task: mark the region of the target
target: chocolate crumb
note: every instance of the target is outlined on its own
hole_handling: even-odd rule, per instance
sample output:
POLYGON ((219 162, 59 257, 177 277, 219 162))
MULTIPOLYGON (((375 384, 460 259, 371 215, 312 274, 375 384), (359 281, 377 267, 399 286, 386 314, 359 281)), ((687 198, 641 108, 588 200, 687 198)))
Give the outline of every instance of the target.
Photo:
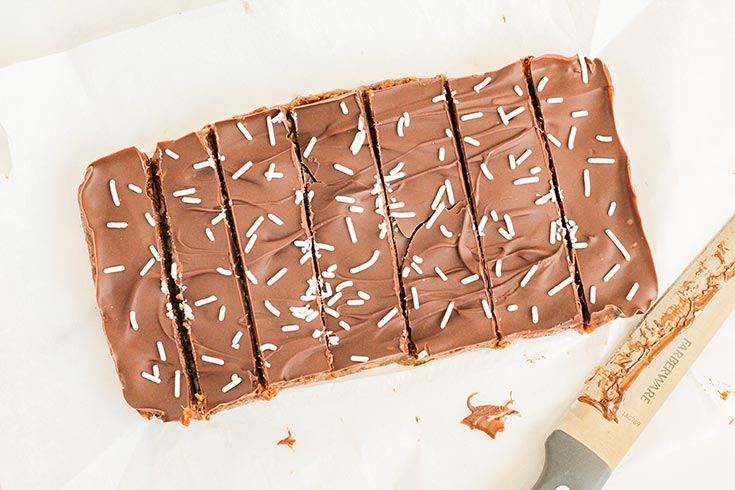
POLYGON ((277 447, 279 445, 285 445, 292 449, 294 448, 294 443, 295 445, 296 440, 292 435, 292 434, 289 428, 287 428, 287 436, 276 443, 277 447))
POLYGON ((732 392, 731 390, 725 390, 723 391, 718 391, 720 398, 724 401, 726 401, 732 392))
POLYGON ((415 416, 415 420, 417 423, 420 422, 420 418, 419 416, 415 416))
POLYGON ((460 422, 472 429, 482 430, 494 440, 498 432, 504 431, 506 417, 513 415, 520 415, 520 413, 516 410, 509 407, 514 402, 511 391, 508 402, 501 406, 493 405, 480 405, 476 406, 472 405, 471 399, 479 393, 475 392, 468 396, 466 403, 471 413, 460 422))

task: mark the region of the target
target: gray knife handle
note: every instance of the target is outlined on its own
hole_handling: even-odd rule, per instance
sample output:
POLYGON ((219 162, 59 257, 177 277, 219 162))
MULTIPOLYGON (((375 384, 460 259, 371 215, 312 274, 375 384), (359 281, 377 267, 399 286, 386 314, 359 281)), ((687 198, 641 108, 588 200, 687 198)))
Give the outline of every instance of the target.
POLYGON ((561 430, 556 430, 547 437, 545 444, 545 465, 537 482, 530 490, 600 490, 604 485, 610 476, 611 470, 601 458, 580 442, 561 430))

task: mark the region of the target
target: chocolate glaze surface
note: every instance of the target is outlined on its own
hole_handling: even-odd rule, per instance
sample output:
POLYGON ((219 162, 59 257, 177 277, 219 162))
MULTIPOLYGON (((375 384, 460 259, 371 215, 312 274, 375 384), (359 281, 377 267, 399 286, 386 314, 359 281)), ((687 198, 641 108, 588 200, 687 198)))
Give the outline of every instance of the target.
POLYGON ((311 240, 305 218, 299 165, 295 161, 294 148, 288 136, 284 112, 271 108, 213 124, 220 160, 239 239, 238 249, 247 271, 248 286, 258 339, 265 364, 265 374, 270 384, 290 382, 303 377, 328 373, 330 369, 318 296, 318 284, 311 255, 302 251, 311 240))
POLYGON ((569 58, 549 55, 531 59, 531 73, 538 95, 545 131, 563 202, 562 206, 567 220, 587 304, 591 316, 590 325, 594 326, 621 314, 627 316, 647 310, 657 295, 658 285, 650 249, 645 237, 637 208, 637 200, 630 181, 629 162, 616 131, 612 103, 613 90, 607 69, 601 61, 585 59, 584 66, 577 57, 569 58))
POLYGON ((462 171, 455 145, 442 77, 404 82, 387 82, 366 91, 376 135, 383 181, 387 192, 388 208, 407 307, 412 339, 419 359, 469 346, 496 340, 490 296, 486 291, 479 256, 473 254, 477 249, 472 217, 465 194, 462 171))
POLYGON ((147 193, 148 186, 145 156, 132 147, 96 161, 88 167, 85 179, 79 190, 79 198, 97 292, 97 304, 102 316, 104 329, 123 389, 123 395, 128 403, 146 417, 158 417, 166 421, 179 420, 186 423, 190 398, 186 373, 180 360, 175 323, 168 316, 170 305, 167 298, 161 258, 162 254, 155 226, 156 211, 147 193))
POLYGON ((217 171, 204 143, 203 134, 191 133, 177 140, 159 143, 155 158, 158 165, 162 191, 170 226, 173 264, 170 272, 180 287, 185 313, 190 329, 200 386, 205 399, 202 409, 205 414, 243 400, 256 391, 255 362, 249 330, 249 316, 235 273, 235 260, 230 249, 230 235, 223 205, 217 171))
POLYGON ((479 236, 492 288, 496 316, 501 336, 530 335, 563 327, 581 325, 582 317, 574 283, 574 270, 568 256, 563 225, 552 187, 552 179, 543 142, 535 124, 532 103, 521 63, 514 63, 497 71, 448 80, 456 103, 459 127, 477 214, 479 236))
POLYGON ((402 312, 393 253, 378 174, 361 97, 354 91, 309 103, 298 104, 292 110, 301 160, 307 179, 306 188, 320 278, 329 346, 333 357, 333 370, 358 369, 366 363, 382 363, 397 359, 406 351, 406 329, 402 312))

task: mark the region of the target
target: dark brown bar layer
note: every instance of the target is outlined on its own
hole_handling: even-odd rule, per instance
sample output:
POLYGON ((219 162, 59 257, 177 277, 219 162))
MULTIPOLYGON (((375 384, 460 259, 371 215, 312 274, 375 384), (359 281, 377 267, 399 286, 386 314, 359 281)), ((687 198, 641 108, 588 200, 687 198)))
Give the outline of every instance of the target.
POLYGON ((301 161, 309 180, 306 187, 315 243, 314 247, 320 274, 325 320, 335 372, 347 372, 370 365, 387 363, 404 357, 408 347, 393 253, 384 206, 380 198, 382 193, 362 99, 357 92, 353 91, 315 101, 301 101, 292 109, 301 161))
POLYGON ((649 246, 644 235, 637 207, 637 200, 631 184, 628 158, 617 136, 612 105, 612 87, 607 69, 600 60, 587 60, 582 65, 577 57, 544 56, 530 60, 532 75, 540 103, 542 118, 570 232, 591 318, 589 326, 596 326, 622 314, 628 316, 647 310, 658 294, 657 279, 649 246))
POLYGON ((534 335, 565 327, 582 325, 582 316, 574 282, 574 269, 569 257, 564 237, 564 229, 552 184, 552 179, 542 138, 536 129, 532 101, 527 92, 527 85, 521 63, 514 63, 497 71, 449 80, 458 115, 458 124, 478 216, 478 231, 491 281, 496 314, 501 336, 534 335))
POLYGON ((167 297, 166 281, 162 279, 162 252, 155 227, 157 212, 148 196, 146 157, 136 149, 131 147, 94 162, 88 167, 85 179, 79 190, 79 199, 97 293, 97 304, 102 316, 104 329, 123 389, 123 394, 128 403, 146 417, 158 417, 165 421, 179 420, 187 424, 189 416, 189 385, 178 348, 176 327, 167 297))
POLYGON ((462 170, 454 143, 451 120, 446 104, 443 77, 399 83, 391 81, 366 91, 375 131, 382 176, 388 196, 388 207, 407 306, 412 341, 416 347, 419 359, 497 340, 491 310, 491 301, 485 286, 480 258, 471 251, 477 251, 472 216, 465 193, 462 170))
POLYGON ((215 165, 208 152, 203 134, 191 133, 177 140, 159 143, 155 158, 158 164, 161 186, 171 231, 172 269, 170 273, 180 287, 185 312, 190 328, 201 390, 204 397, 202 409, 205 415, 252 398, 257 389, 256 364, 252 348, 249 313, 235 273, 236 256, 231 253, 230 236, 220 189, 220 184, 215 165))
POLYGON ((311 243, 302 200, 303 192, 299 166, 296 162, 293 145, 288 136, 284 113, 279 109, 269 109, 213 124, 219 158, 238 234, 238 248, 245 266, 255 325, 265 365, 265 374, 270 385, 282 387, 292 382, 329 373, 330 367, 318 297, 318 282, 311 255, 303 251, 311 243))

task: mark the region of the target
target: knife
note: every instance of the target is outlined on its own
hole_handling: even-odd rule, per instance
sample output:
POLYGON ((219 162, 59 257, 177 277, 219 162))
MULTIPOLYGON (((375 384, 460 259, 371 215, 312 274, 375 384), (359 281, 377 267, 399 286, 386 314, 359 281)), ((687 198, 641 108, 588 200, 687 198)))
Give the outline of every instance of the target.
POLYGON ((531 490, 600 490, 621 460, 728 316, 735 306, 735 215, 649 311, 604 367, 596 369, 581 395, 574 403, 545 441, 545 464, 539 479, 531 490))

